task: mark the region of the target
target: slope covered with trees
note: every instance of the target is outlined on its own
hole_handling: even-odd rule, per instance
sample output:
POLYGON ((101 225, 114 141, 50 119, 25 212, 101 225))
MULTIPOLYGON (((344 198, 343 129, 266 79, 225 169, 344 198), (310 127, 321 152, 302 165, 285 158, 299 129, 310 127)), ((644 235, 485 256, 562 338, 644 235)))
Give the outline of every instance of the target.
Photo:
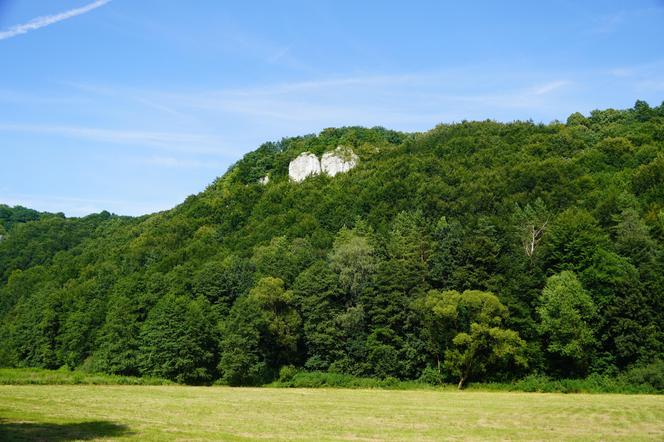
POLYGON ((65 366, 125 375, 153 375, 189 383, 262 384, 276 378, 283 367, 399 379, 442 377, 450 381, 511 380, 534 372, 556 377, 583 377, 592 373, 611 374, 658 362, 664 356, 664 108, 637 102, 633 109, 593 111, 590 115, 572 114, 565 123, 514 122, 507 124, 488 121, 440 125, 426 133, 406 134, 378 128, 342 128, 266 144, 246 156, 200 194, 193 195, 172 210, 138 218, 120 217, 104 213, 78 219, 0 207, 0 365, 54 368, 65 366), (340 145, 351 147, 361 160, 355 170, 333 177, 318 175, 296 184, 288 180, 288 162, 305 150, 319 155, 340 145), (258 182, 265 174, 271 177, 267 186, 258 182))

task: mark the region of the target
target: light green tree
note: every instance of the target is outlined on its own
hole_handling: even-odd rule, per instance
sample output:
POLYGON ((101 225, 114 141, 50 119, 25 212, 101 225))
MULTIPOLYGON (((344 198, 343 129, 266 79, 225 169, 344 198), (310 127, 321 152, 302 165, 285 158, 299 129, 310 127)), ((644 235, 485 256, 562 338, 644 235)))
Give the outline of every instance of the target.
POLYGON ((445 368, 459 378, 458 386, 461 390, 469 378, 484 374, 492 367, 504 362, 511 360, 517 365, 526 367, 527 361, 523 353, 526 345, 525 341, 521 339, 516 331, 489 325, 485 323, 471 323, 470 333, 462 332, 456 335, 453 340, 453 347, 445 353, 445 368))
POLYGON ((354 230, 344 227, 339 232, 335 240, 331 253, 329 254, 330 266, 333 271, 338 274, 339 283, 342 289, 353 298, 357 296, 370 280, 376 269, 376 259, 374 255, 374 248, 367 237, 359 234, 354 230))
POLYGON ((581 368, 586 367, 592 355, 592 350, 596 343, 593 326, 593 322, 596 315, 596 307, 589 293, 584 289, 574 273, 570 271, 565 271, 549 277, 540 297, 540 304, 537 310, 540 318, 539 329, 545 340, 545 348, 549 353, 575 363, 581 368))
POLYGON ((493 293, 471 290, 460 293, 456 291, 443 292, 432 290, 414 304, 417 310, 421 313, 426 332, 429 349, 434 355, 440 366, 440 355, 444 353, 444 369, 459 379, 458 386, 460 390, 471 377, 484 375, 492 366, 511 361, 517 365, 526 366, 526 360, 523 354, 525 343, 515 331, 503 328, 503 322, 508 316, 508 310, 493 293))

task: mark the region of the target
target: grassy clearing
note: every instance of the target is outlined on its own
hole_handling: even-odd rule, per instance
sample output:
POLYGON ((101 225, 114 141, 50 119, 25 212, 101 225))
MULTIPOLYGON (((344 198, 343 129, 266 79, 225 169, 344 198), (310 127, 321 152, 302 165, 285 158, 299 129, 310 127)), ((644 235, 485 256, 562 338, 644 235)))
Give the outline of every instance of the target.
POLYGON ((283 389, 167 386, 3 385, 0 389, 0 434, 7 440, 89 440, 109 438, 117 440, 404 440, 478 439, 561 440, 664 440, 664 396, 630 395, 541 394, 537 393, 321 389, 283 389))

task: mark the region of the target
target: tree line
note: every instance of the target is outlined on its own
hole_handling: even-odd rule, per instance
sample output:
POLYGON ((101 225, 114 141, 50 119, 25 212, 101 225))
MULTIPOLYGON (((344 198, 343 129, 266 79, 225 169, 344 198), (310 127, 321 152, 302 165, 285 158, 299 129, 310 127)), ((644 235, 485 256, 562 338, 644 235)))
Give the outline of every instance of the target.
POLYGON ((126 375, 151 375, 194 384, 260 385, 276 379, 283 368, 385 378, 438 379, 463 385, 472 381, 510 381, 535 372, 557 378, 580 378, 596 373, 611 375, 661 361, 664 349, 664 105, 655 108, 639 100, 632 109, 573 113, 565 122, 468 122, 440 125, 428 132, 407 134, 378 128, 347 127, 266 144, 243 158, 200 194, 191 196, 172 210, 136 218, 103 213, 77 219, 0 205, 0 365, 16 367, 76 368, 126 375), (340 145, 351 147, 360 157, 358 168, 336 177, 316 176, 295 184, 287 179, 288 162, 305 150, 319 155, 340 145), (258 180, 270 175, 267 186, 258 180))

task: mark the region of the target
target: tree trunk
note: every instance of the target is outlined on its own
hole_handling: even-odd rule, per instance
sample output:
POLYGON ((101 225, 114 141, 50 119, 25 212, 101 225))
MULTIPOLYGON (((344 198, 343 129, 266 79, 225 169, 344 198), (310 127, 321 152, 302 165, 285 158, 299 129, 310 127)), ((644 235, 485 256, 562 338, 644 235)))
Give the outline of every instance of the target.
POLYGON ((464 375, 463 376, 462 375, 458 384, 458 388, 459 390, 463 389, 464 384, 468 376, 464 375))

